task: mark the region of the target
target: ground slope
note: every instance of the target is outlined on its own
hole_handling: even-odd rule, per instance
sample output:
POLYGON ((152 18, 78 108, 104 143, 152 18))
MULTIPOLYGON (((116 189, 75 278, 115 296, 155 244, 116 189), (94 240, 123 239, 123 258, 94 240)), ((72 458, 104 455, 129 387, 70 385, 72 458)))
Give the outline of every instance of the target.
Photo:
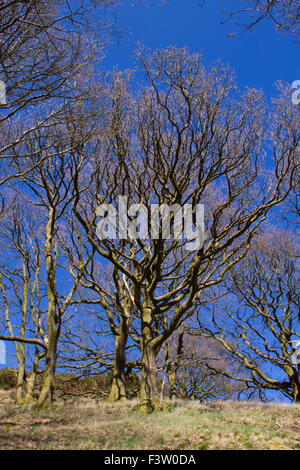
POLYGON ((0 395, 0 449, 142 449, 159 450, 166 449, 175 450, 228 449, 300 449, 300 406, 269 405, 248 403, 218 402, 203 404, 188 402, 182 402, 164 412, 156 412, 150 415, 143 415, 138 411, 136 402, 113 404, 98 400, 85 399, 75 402, 58 403, 51 410, 39 412, 12 404, 0 395))

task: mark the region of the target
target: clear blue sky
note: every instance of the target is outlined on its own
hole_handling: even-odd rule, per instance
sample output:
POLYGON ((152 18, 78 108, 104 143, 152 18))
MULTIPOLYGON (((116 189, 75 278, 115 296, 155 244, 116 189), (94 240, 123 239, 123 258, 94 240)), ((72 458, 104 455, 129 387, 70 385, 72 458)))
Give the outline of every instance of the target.
POLYGON ((127 68, 132 68, 136 65, 132 54, 138 41, 142 41, 148 48, 160 48, 171 46, 181 47, 186 46, 193 52, 202 52, 206 63, 221 59, 223 63, 228 64, 235 70, 238 83, 241 87, 248 86, 262 88, 268 96, 274 93, 274 84, 278 79, 291 83, 295 80, 300 79, 300 63, 299 56, 300 46, 289 37, 275 32, 274 24, 267 20, 257 25, 254 31, 247 31, 233 38, 227 38, 226 34, 237 30, 232 23, 220 24, 225 17, 219 9, 234 10, 241 5, 241 0, 206 0, 206 5, 202 8, 198 7, 200 0, 169 0, 166 5, 161 5, 159 0, 148 0, 148 7, 144 5, 130 6, 130 1, 124 3, 119 21, 124 24, 126 30, 120 40, 119 45, 115 44, 107 49, 105 59, 103 63, 106 70, 116 66, 121 70, 127 68))

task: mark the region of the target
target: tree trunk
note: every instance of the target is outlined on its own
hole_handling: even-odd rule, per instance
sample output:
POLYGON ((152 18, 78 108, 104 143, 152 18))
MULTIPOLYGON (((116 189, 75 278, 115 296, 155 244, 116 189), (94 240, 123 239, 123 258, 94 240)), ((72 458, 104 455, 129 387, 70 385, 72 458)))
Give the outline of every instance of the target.
POLYGON ((49 343, 48 352, 46 358, 46 367, 44 379, 41 391, 38 399, 37 406, 38 408, 42 408, 45 404, 47 402, 53 403, 54 399, 55 374, 56 366, 56 342, 53 337, 53 339, 50 346, 50 340, 49 343))
POLYGON ((36 375, 35 371, 32 371, 30 375, 27 377, 26 382, 26 390, 25 401, 26 403, 30 403, 34 401, 34 389, 36 377, 36 375))
POLYGON ((157 371, 156 358, 159 351, 159 347, 154 340, 152 328, 153 318, 153 306, 149 298, 145 300, 142 313, 142 320, 141 355, 141 404, 140 411, 144 413, 149 413, 160 407, 160 399, 157 378, 157 371))
POLYGON ((176 384, 175 386, 176 378, 176 372, 174 366, 174 364, 169 356, 169 344, 167 341, 164 345, 165 365, 166 375, 168 379, 169 387, 169 394, 171 401, 175 400, 176 396, 176 384))
POLYGON ((178 337, 177 345, 176 354, 174 361, 169 358, 168 342, 166 342, 164 347, 165 349, 166 374, 168 378, 169 386, 169 394, 171 401, 175 401, 177 397, 176 382, 178 371, 182 357, 183 349, 184 323, 182 325, 178 337))
POLYGON ((300 382, 298 380, 293 382, 293 393, 294 401, 297 405, 298 404, 300 403, 300 382))
POLYGON ((168 379, 170 391, 169 396, 170 394, 170 399, 171 401, 175 401, 177 397, 176 386, 176 371, 174 367, 172 367, 168 374, 168 379))
POLYGON ((156 359, 157 353, 155 349, 149 344, 143 344, 142 348, 141 365, 141 411, 145 413, 150 412, 159 407, 160 403, 159 391, 158 387, 157 378, 157 372, 156 359))
POLYGON ((23 402, 23 387, 25 379, 26 374, 25 369, 25 355, 24 346, 22 343, 20 346, 20 353, 18 356, 19 365, 17 379, 16 401, 17 404, 22 404, 23 402))
MULTIPOLYGON (((37 407, 40 408, 48 401, 53 404, 54 396, 55 377, 56 365, 56 354, 58 334, 55 320, 55 316, 52 311, 52 313, 49 318, 48 331, 49 336, 48 341, 48 346, 46 359, 46 369, 43 383, 41 391, 38 400, 37 407)), ((55 310, 55 305, 51 310, 55 310)))
POLYGON ((54 396, 55 374, 56 368, 57 344, 59 333, 59 329, 57 325, 58 320, 57 316, 56 293, 56 273, 55 256, 52 251, 54 230, 55 212, 53 208, 49 208, 49 217, 46 230, 45 253, 46 262, 47 282, 48 312, 48 340, 46 360, 46 369, 42 387, 37 404, 37 408, 42 408, 47 401, 53 402, 54 396))
MULTIPOLYGON (((17 404, 21 404, 24 402, 23 397, 23 388, 26 376, 25 363, 25 344, 21 342, 17 355, 19 366, 17 381, 16 402, 17 404)), ((21 325, 20 334, 21 338, 25 338, 25 332, 27 315, 28 297, 28 280, 26 259, 24 256, 23 263, 23 292, 22 315, 22 321, 21 325)))
POLYGON ((126 386, 125 379, 125 364, 126 366, 125 347, 127 342, 128 334, 128 320, 123 317, 121 321, 120 326, 116 329, 115 340, 115 348, 114 363, 112 384, 110 394, 107 400, 113 402, 119 400, 123 401, 127 400, 126 386))
POLYGON ((35 356, 32 370, 31 372, 26 379, 26 390, 25 401, 26 403, 30 403, 34 402, 34 389, 38 372, 38 368, 40 359, 45 356, 45 353, 39 354, 38 346, 37 348, 36 346, 35 356))

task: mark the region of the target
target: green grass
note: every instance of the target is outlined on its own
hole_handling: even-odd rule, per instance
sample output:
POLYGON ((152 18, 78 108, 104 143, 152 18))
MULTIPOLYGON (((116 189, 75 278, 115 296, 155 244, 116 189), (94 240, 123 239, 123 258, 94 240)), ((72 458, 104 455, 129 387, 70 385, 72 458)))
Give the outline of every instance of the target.
POLYGON ((47 411, 36 412, 32 408, 17 406, 10 402, 0 404, 0 449, 142 449, 161 450, 166 449, 175 450, 238 449, 300 449, 300 406, 269 405, 243 402, 218 402, 202 404, 190 402, 181 402, 167 411, 143 415, 136 409, 137 402, 130 402, 114 404, 92 399, 81 399, 64 403, 57 402, 53 408, 47 411))

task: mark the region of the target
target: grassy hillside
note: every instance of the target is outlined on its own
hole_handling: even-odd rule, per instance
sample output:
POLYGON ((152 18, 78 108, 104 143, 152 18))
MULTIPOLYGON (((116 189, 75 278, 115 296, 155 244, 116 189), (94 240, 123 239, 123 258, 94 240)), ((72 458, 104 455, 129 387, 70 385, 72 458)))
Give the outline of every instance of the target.
POLYGON ((175 450, 228 449, 300 449, 300 406, 267 405, 247 403, 219 402, 203 404, 187 402, 181 402, 165 412, 156 412, 150 415, 143 415, 136 409, 137 402, 113 404, 94 399, 82 399, 75 401, 58 402, 50 411, 36 412, 29 408, 24 408, 14 405, 9 397, 9 392, 0 390, 0 449, 148 449, 159 450, 166 449, 175 450))

